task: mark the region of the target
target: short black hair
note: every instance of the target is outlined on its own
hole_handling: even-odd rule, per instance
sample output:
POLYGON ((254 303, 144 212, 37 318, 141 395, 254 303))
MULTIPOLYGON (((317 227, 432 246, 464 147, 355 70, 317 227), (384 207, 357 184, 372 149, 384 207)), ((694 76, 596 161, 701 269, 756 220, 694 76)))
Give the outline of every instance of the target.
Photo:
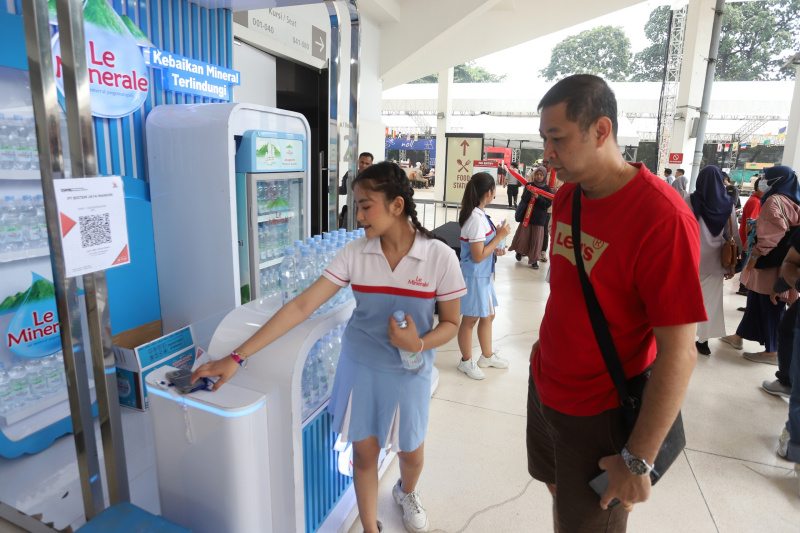
POLYGON ((359 154, 359 159, 363 157, 368 157, 372 160, 374 161, 374 157, 371 153, 367 152, 363 152, 359 154))
POLYGON ((684 169, 680 168, 678 168, 677 171, 683 173, 681 174, 685 174, 685 173, 684 169))
POLYGON ((668 168, 665 168, 664 173, 664 174, 668 176, 672 174, 672 169, 668 168))
POLYGON ((511 167, 517 169, 518 169, 519 165, 517 162, 511 162, 511 167))
POLYGON ((578 123, 580 129, 585 132, 598 118, 605 117, 611 120, 613 137, 616 143, 618 129, 617 116, 617 103, 614 93, 605 81, 600 77, 588 74, 576 74, 563 79, 550 88, 538 105, 537 110, 540 111, 544 108, 554 106, 561 103, 566 103, 566 118, 578 123))

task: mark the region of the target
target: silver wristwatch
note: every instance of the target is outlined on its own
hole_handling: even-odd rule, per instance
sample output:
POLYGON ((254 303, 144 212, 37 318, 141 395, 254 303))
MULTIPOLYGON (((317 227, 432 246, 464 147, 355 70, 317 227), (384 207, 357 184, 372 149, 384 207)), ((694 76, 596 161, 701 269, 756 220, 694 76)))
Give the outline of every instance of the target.
POLYGON ((641 476, 649 475, 653 467, 644 460, 633 455, 628 450, 626 445, 621 451, 621 455, 624 461, 631 472, 636 475, 641 476))

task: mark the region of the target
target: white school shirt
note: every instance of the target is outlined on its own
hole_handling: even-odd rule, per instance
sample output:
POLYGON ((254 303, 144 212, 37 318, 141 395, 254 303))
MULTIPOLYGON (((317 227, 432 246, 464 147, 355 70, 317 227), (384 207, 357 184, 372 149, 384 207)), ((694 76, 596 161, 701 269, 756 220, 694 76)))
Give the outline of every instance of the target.
MULTIPOLYGON (((412 317, 421 338, 433 328, 434 302, 456 299, 466 294, 466 287, 455 252, 443 242, 428 238, 417 232, 411 249, 392 271, 382 250, 379 237, 368 239, 364 237, 348 243, 323 272, 325 278, 342 287, 351 286, 356 302, 356 308, 346 328, 342 341, 342 351, 354 360, 377 370, 393 372, 404 372, 397 348, 390 344, 388 332, 389 321, 394 311, 401 310, 412 317)), ((428 369, 432 368, 435 350, 427 350, 422 353, 428 369)))

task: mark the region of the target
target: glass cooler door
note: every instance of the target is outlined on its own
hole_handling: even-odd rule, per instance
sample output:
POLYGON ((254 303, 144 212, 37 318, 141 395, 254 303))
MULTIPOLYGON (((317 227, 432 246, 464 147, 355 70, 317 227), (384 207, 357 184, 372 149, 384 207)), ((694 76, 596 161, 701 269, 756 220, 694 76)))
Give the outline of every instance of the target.
POLYGON ((283 260, 285 247, 293 246, 294 240, 302 240, 305 225, 304 198, 304 172, 291 172, 291 173, 247 174, 247 200, 251 295, 251 299, 280 295, 280 264, 283 260))

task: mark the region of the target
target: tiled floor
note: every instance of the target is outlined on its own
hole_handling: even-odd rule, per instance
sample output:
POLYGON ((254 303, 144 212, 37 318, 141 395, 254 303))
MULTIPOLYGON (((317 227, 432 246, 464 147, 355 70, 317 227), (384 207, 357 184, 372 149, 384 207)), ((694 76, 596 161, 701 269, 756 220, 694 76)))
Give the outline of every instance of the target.
MULTIPOLYGON (((455 369, 460 356, 455 339, 437 352, 437 366, 441 372, 440 384, 432 399, 424 469, 419 487, 434 533, 490 533, 552 531, 551 498, 545 487, 527 475, 524 435, 528 361, 531 346, 536 339, 549 291, 545 278, 548 265, 535 272, 510 254, 498 261, 495 286, 500 304, 494 327, 494 344, 511 363, 509 370, 485 369, 486 379, 474 382, 455 369)), ((791 464, 775 455, 776 441, 787 415, 788 401, 762 392, 761 381, 774 378, 776 367, 744 361, 740 352, 717 340, 711 340, 712 357, 699 356, 683 409, 688 444, 685 452, 652 493, 651 501, 637 506, 629 521, 629 531, 662 532, 800 532, 800 497, 791 464)), ((390 491, 400 473, 395 459, 380 482, 378 514, 387 533, 403 532, 400 508, 394 504, 390 491)), ((734 294, 734 282, 728 282, 725 294, 727 332, 734 332, 742 313, 735 309, 744 304, 745 298, 734 294)), ((510 211, 488 211, 495 221, 514 218, 510 211)), ((357 520, 349 533, 361 533, 362 527, 357 520)), ((756 343, 745 342, 745 350, 756 351, 756 343)))

